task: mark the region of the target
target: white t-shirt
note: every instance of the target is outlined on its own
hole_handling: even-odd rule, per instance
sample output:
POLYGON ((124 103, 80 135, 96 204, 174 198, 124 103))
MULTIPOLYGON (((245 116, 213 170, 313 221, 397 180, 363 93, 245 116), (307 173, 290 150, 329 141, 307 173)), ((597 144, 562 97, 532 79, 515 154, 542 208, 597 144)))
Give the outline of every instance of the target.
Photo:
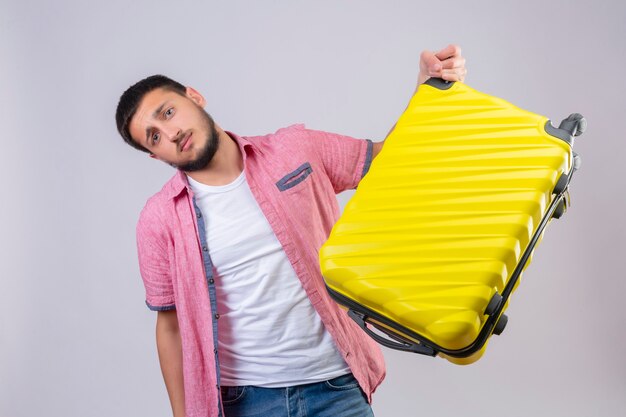
POLYGON ((206 233, 217 293, 218 331, 218 346, 221 384, 227 386, 251 385, 266 387, 283 387, 325 380, 350 372, 349 368, 337 350, 332 339, 310 302, 282 247, 253 196, 243 172, 236 180, 224 186, 208 186, 187 177, 205 221, 206 233))

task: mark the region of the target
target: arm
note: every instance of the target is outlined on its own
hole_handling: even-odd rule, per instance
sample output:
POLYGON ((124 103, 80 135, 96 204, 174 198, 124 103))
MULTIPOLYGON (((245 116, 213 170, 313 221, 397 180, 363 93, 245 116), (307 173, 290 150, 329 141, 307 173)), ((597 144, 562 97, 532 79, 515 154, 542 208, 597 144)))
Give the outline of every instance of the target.
POLYGON ((177 316, 176 310, 170 310, 168 311, 159 311, 158 314, 156 328, 156 335, 158 354, 162 372, 172 408, 174 417, 185 417, 182 360, 182 348, 177 316))
MULTIPOLYGON (((421 53, 420 58, 418 81, 414 92, 411 97, 416 93, 420 85, 431 77, 438 77, 448 81, 458 81, 463 82, 467 71, 465 67, 465 60, 462 56, 460 47, 456 45, 450 45, 445 48, 435 53, 426 50, 421 53)), ((395 123, 389 131, 383 141, 374 143, 372 156, 375 158, 381 150, 385 140, 395 128, 395 123)))

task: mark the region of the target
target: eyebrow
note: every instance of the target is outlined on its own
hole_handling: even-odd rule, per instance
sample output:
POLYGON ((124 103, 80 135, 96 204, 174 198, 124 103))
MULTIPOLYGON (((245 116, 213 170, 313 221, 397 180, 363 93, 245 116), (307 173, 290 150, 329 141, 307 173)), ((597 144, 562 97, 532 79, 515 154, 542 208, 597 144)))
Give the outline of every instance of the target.
MULTIPOLYGON (((163 103, 152 113, 152 119, 156 118, 169 103, 169 101, 167 101, 163 103)), ((152 130, 152 126, 148 126, 146 129, 146 135, 145 142, 149 144, 150 132, 152 130)))

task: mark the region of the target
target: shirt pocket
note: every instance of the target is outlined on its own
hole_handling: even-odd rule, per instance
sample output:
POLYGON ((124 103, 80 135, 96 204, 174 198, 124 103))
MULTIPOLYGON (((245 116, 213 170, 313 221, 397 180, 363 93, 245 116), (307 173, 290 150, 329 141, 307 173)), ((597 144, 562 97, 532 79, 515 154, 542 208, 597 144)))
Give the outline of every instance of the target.
POLYGON ((276 183, 277 188, 282 192, 294 187, 299 184, 312 174, 312 168, 309 162, 306 162, 293 171, 283 177, 278 181, 276 183))

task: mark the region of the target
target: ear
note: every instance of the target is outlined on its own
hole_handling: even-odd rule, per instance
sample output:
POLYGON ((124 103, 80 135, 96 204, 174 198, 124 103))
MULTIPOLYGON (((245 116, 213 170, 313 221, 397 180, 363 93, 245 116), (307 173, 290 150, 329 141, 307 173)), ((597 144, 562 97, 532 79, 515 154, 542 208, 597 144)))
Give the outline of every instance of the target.
POLYGON ((151 153, 149 153, 149 157, 155 159, 159 160, 157 159, 159 159, 155 154, 151 153))
POLYGON ((186 95, 200 107, 204 107, 206 103, 206 101, 202 95, 197 91, 191 87, 186 87, 186 95))

